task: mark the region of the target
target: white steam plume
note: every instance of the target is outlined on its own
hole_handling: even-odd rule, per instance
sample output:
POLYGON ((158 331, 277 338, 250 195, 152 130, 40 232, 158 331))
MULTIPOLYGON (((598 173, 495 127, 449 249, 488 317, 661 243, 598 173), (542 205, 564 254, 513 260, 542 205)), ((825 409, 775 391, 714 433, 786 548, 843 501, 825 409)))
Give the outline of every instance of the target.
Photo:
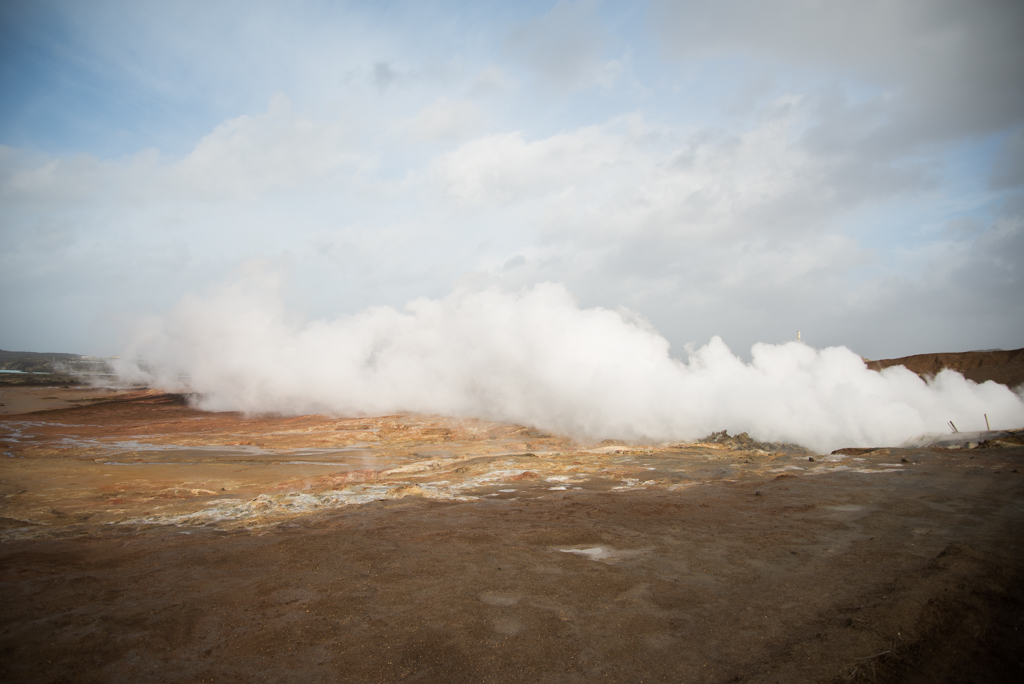
POLYGON ((199 408, 253 413, 375 415, 407 411, 510 421, 584 438, 668 441, 696 439, 716 430, 746 431, 759 440, 795 442, 823 451, 842 446, 895 445, 924 432, 945 432, 950 419, 962 430, 983 429, 986 412, 994 429, 1024 426, 1024 400, 1005 386, 990 382, 976 384, 949 370, 927 383, 901 366, 870 372, 860 357, 842 346, 818 350, 797 342, 754 345, 751 364, 740 360, 717 336, 683 362, 669 356, 669 343, 656 332, 607 309, 580 309, 563 285, 545 283, 516 295, 497 291, 457 292, 441 300, 416 299, 401 311, 381 306, 331 321, 289 321, 279 297, 244 284, 219 289, 207 297, 186 297, 168 317, 154 321, 129 355, 116 364, 123 380, 197 392, 199 408))

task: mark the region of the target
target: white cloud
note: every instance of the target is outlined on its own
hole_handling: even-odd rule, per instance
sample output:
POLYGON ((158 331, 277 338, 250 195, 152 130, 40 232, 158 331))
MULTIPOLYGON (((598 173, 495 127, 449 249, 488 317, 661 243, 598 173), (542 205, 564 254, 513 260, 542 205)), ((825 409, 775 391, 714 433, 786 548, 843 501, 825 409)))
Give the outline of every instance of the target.
POLYGON ((655 28, 668 50, 686 59, 739 54, 761 58, 771 56, 796 68, 845 77, 861 88, 882 93, 888 122, 877 131, 878 145, 904 147, 920 142, 997 132, 1020 121, 1024 114, 1024 93, 1019 86, 1024 67, 1024 43, 1020 39, 1020 28, 1024 23, 1024 4, 997 0, 966 2, 959 0, 865 0, 858 2, 811 2, 807 0, 696 0, 688 2, 655 1, 655 28))
POLYGON ((11 148, 0 148, 0 193, 14 203, 94 204, 99 200, 133 203, 148 202, 247 199, 307 184, 339 172, 356 173, 367 161, 366 155, 355 148, 352 133, 342 120, 315 121, 298 115, 284 95, 274 95, 266 111, 253 116, 243 115, 225 122, 203 137, 183 159, 169 159, 155 150, 146 150, 121 161, 101 161, 87 154, 65 158, 31 157, 11 148))
POLYGON ((425 106, 405 127, 413 139, 423 142, 447 142, 463 140, 472 136, 478 132, 485 119, 484 111, 471 100, 452 101, 442 97, 425 106))
POLYGON ((1006 139, 999 151, 992 170, 991 185, 997 189, 1017 188, 1024 185, 1024 126, 1012 132, 1006 139))
POLYGON ((502 69, 493 65, 491 65, 481 70, 471 81, 467 90, 471 96, 478 96, 494 94, 510 87, 511 83, 508 77, 502 69))
POLYGON ((528 143, 521 132, 506 133, 484 137, 466 143, 450 153, 443 155, 432 165, 431 174, 447 194, 459 202, 472 205, 487 205, 500 204, 560 191, 569 186, 600 175, 607 166, 621 160, 624 153, 621 140, 604 134, 596 127, 589 127, 557 136, 528 143))
POLYGON ((1020 240, 1004 230, 1024 212, 1010 201, 1020 180, 1019 41, 1009 40, 1016 10, 981 2, 973 12, 950 2, 838 3, 767 0, 763 3, 682 3, 658 6, 652 16, 672 60, 658 60, 651 35, 636 23, 641 11, 597 3, 559 3, 537 13, 518 5, 498 15, 420 9, 383 14, 371 7, 305 6, 291 14, 264 4, 235 22, 235 6, 222 5, 186 21, 167 8, 72 10, 70 54, 80 63, 103 62, 95 83, 117 82, 108 101, 125 104, 124 115, 96 124, 146 140, 121 157, 95 153, 91 135, 79 136, 91 154, 40 154, 0 147, 0 281, 25 295, 11 334, 41 328, 31 312, 50 309, 81 317, 97 307, 155 308, 254 257, 295 263, 298 301, 321 314, 447 293, 455 282, 488 282, 515 289, 546 280, 565 282, 587 305, 628 306, 645 314, 677 347, 721 334, 742 352, 755 341, 789 339, 800 328, 871 355, 917 351, 923 346, 1018 346, 1024 337, 1016 318, 1020 240), (951 219, 971 231, 942 231, 951 219), (959 301, 955 313, 934 302, 959 301))
POLYGON ((359 157, 352 150, 348 132, 340 121, 316 122, 301 118, 295 113, 286 97, 275 94, 267 111, 254 117, 243 116, 227 121, 201 140, 194 150, 169 171, 174 181, 196 193, 212 198, 231 197, 251 197, 260 193, 291 187, 326 175, 359 161, 359 157))
POLYGON ((56 158, 40 155, 29 155, 20 150, 0 145, 0 194, 6 201, 15 203, 36 202, 41 203, 87 201, 103 188, 107 176, 115 169, 117 165, 103 163, 89 155, 79 155, 63 158, 56 158))
POLYGON ((569 89, 609 78, 609 73, 602 67, 601 54, 607 41, 607 35, 602 26, 595 3, 585 0, 574 2, 561 0, 547 13, 533 18, 510 32, 506 40, 506 50, 546 84, 561 89, 569 89))
MULTIPOLYGON (((637 235, 722 240, 741 235, 801 235, 826 229, 834 217, 869 199, 884 197, 892 188, 870 193, 842 177, 849 174, 849 164, 809 152, 800 139, 810 116, 793 101, 789 106, 774 106, 750 129, 733 132, 722 130, 686 130, 648 123, 633 115, 531 141, 519 132, 488 136, 467 142, 435 160, 430 170, 431 177, 455 203, 471 207, 493 207, 519 203, 533 207, 532 223, 544 225, 551 234, 574 235, 584 243, 632 238, 637 235)), ((885 167, 876 169, 877 175, 892 177, 885 167)))

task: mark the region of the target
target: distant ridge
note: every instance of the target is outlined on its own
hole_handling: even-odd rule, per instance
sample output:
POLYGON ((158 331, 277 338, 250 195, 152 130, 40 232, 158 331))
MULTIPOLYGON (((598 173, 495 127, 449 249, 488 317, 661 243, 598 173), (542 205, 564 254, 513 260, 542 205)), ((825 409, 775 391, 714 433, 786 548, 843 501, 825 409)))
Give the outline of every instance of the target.
POLYGON ((946 368, 960 372, 967 378, 979 383, 991 380, 1014 388, 1024 384, 1024 348, 1013 350, 991 350, 954 353, 936 353, 915 355, 893 359, 875 360, 865 360, 869 369, 877 371, 893 366, 901 365, 923 377, 935 375, 946 368))
POLYGON ((102 360, 94 360, 78 354, 29 352, 0 350, 0 370, 6 371, 0 375, 0 383, 6 386, 13 385, 35 386, 80 384, 79 374, 83 372, 94 371, 97 363, 103 364, 102 360))
POLYGON ((61 359, 65 360, 78 359, 82 358, 80 354, 58 353, 24 352, 22 351, 7 351, 0 349, 0 361, 23 359, 61 359))

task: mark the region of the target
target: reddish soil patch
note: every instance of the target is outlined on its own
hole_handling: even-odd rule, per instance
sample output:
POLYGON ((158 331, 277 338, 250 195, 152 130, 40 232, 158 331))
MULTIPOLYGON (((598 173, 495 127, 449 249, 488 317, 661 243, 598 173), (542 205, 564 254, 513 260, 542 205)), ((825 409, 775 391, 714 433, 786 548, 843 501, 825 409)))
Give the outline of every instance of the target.
POLYGON ((982 351, 955 353, 922 354, 894 359, 867 361, 868 368, 878 371, 891 366, 901 365, 922 376, 934 376, 942 370, 948 368, 962 373, 966 378, 979 383, 991 380, 1012 387, 1016 387, 1024 383, 1024 348, 1010 351, 982 351))
POLYGON ((129 393, 124 391, 105 388, 97 388, 79 385, 66 387, 14 385, 7 383, 0 383, 0 416, 21 414, 44 410, 60 409, 80 406, 114 399, 129 393))

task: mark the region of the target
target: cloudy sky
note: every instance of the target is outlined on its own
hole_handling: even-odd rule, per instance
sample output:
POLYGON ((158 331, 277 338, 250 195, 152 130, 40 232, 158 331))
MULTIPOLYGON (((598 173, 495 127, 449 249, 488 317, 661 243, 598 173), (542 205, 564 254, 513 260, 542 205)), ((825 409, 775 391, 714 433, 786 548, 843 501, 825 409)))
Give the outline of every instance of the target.
POLYGON ((283 282, 290 314, 301 320, 330 319, 382 305, 492 288, 512 293, 545 281, 564 284, 582 306, 627 309, 665 336, 677 356, 719 334, 741 356, 757 341, 780 343, 797 335, 816 348, 842 344, 871 359, 925 352, 1024 347, 1024 4, 1007 0, 797 0, 642 2, 69 2, 7 0, 0 13, 0 349, 113 354, 122 348, 138 320, 239 278, 275 278, 283 282))

